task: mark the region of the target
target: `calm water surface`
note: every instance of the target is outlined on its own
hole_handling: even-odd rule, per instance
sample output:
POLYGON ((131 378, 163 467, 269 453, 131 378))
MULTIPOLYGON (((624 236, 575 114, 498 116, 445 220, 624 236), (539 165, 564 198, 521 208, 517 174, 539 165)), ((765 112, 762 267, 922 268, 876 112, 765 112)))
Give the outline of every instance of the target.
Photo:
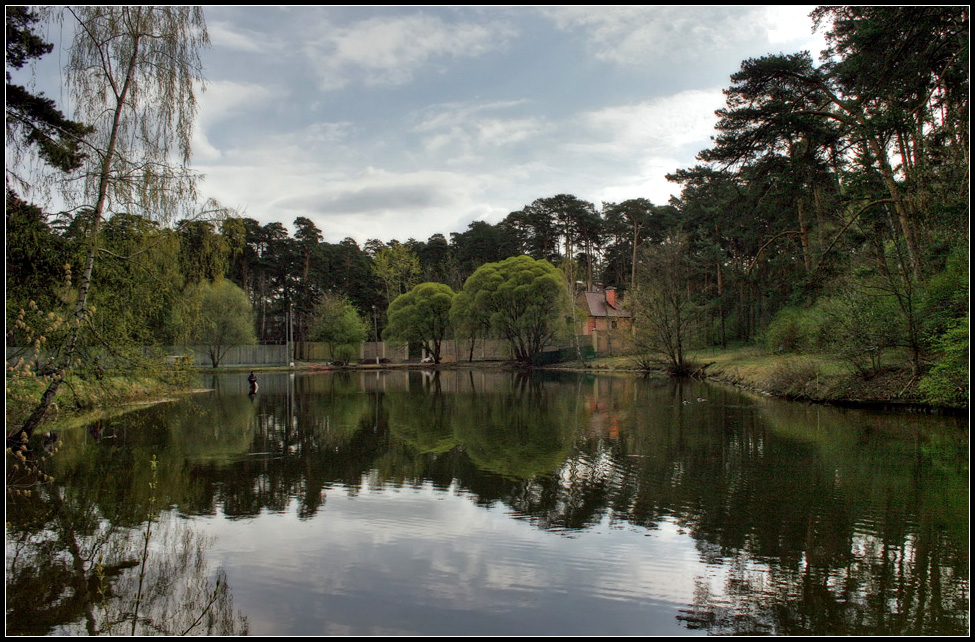
POLYGON ((627 635, 782 634, 967 634, 969 629, 968 430, 964 420, 847 410, 783 402, 696 382, 594 376, 453 371, 436 374, 416 372, 263 375, 258 395, 249 398, 244 375, 212 378, 213 391, 60 432, 64 446, 47 464, 56 482, 6 507, 7 634, 108 633, 393 634, 627 635))

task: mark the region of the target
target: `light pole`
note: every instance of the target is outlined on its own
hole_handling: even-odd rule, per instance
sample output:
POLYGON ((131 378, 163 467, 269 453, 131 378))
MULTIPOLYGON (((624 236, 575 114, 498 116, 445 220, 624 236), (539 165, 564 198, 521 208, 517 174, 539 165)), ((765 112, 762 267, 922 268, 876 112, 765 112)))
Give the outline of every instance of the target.
POLYGON ((288 355, 289 365, 292 369, 294 366, 294 346, 293 319, 293 306, 291 302, 289 302, 288 315, 288 327, 287 331, 288 339, 288 355))
POLYGON ((377 309, 375 305, 373 305, 372 308, 374 320, 374 348, 377 367, 379 364, 379 357, 378 336, 377 313, 377 309))

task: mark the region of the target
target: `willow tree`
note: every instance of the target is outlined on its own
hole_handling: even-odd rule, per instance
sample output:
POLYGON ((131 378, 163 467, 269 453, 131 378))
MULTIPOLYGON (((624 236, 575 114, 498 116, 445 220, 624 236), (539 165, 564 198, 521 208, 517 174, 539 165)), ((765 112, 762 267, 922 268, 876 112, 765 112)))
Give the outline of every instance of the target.
POLYGON ((228 351, 233 347, 256 344, 253 309, 246 293, 238 286, 224 278, 212 282, 205 280, 192 285, 186 290, 183 305, 187 319, 186 326, 188 343, 204 348, 213 368, 217 368, 228 351))
POLYGON ((76 359, 89 319, 89 293, 97 277, 98 234, 101 223, 113 212, 128 212, 165 223, 195 214, 197 176, 189 167, 192 133, 197 107, 195 93, 203 84, 200 50, 209 44, 202 8, 173 6, 87 6, 62 9, 55 17, 74 34, 67 53, 65 75, 75 109, 74 118, 95 128, 84 141, 88 156, 71 180, 61 181, 61 193, 68 211, 92 211, 85 241, 85 262, 76 281, 77 291, 71 321, 73 328, 64 344, 55 351, 50 364, 54 374, 30 417, 13 434, 21 439, 29 438, 47 413, 69 368, 76 359))
POLYGON ((452 319, 463 327, 471 328, 485 325, 492 334, 508 342, 512 352, 518 362, 526 366, 560 333, 571 329, 571 300, 566 282, 561 272, 549 262, 522 255, 483 265, 466 281, 461 292, 455 297, 451 315, 452 319))
POLYGON ((416 286, 408 292, 397 297, 390 305, 387 313, 388 325, 383 333, 384 338, 419 343, 435 363, 440 363, 442 342, 447 336, 450 325, 450 311, 455 294, 449 286, 439 283, 427 282, 416 286))

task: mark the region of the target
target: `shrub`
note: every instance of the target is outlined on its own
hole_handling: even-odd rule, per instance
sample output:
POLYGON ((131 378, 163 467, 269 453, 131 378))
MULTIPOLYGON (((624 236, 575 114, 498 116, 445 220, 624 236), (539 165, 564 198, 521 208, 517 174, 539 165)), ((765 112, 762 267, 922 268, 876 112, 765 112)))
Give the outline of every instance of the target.
POLYGON ((884 355, 893 348, 907 346, 906 331, 903 315, 894 296, 866 288, 850 287, 816 305, 822 320, 817 329, 815 342, 845 361, 856 375, 868 378, 878 373, 883 367, 884 355))
POLYGON ((926 400, 933 405, 961 408, 968 408, 969 388, 969 321, 967 317, 963 319, 958 319, 936 343, 935 347, 937 356, 934 366, 920 381, 919 388, 926 400))
POLYGON ((822 349, 824 343, 822 333, 825 322, 821 308, 812 308, 808 309, 789 307, 780 310, 775 316, 765 332, 765 346, 770 353, 791 352, 807 352, 822 349))

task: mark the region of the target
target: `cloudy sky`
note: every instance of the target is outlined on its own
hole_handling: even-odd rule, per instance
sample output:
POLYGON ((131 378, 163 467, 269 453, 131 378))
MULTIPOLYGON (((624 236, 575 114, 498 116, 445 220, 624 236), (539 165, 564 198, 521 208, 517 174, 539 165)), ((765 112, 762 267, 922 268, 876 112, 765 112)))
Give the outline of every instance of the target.
POLYGON ((676 191, 664 175, 694 164, 696 153, 707 146, 729 77, 746 57, 810 50, 816 57, 823 46, 808 17, 812 7, 622 7, 213 7, 205 9, 212 47, 203 53, 208 88, 201 98, 193 162, 206 176, 203 193, 263 223, 280 221, 290 228, 298 215, 312 219, 331 243, 350 236, 361 243, 370 238, 426 240, 433 233, 463 232, 473 219, 493 223, 536 199, 566 192, 597 204, 641 196, 661 205, 676 191))

